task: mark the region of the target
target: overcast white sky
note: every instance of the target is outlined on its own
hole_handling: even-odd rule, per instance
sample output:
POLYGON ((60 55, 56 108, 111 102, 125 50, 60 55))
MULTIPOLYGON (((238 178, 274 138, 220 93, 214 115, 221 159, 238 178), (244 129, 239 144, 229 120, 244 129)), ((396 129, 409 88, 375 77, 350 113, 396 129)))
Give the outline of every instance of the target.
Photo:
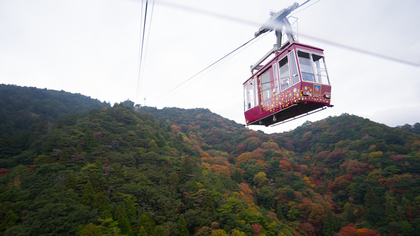
MULTIPOLYGON (((146 44, 141 86, 137 95, 141 11, 141 1, 113 0, 0 0, 0 83, 51 89, 83 94, 112 104, 129 99, 144 105, 144 96, 147 106, 191 108, 206 108, 238 123, 244 123, 242 84, 250 75, 249 66, 253 64, 271 48, 276 40, 273 32, 237 53, 223 63, 199 76, 165 96, 161 96, 240 45, 252 38, 254 33, 269 17, 269 10, 278 11, 294 3, 290 0, 166 0, 166 2, 228 16, 245 21, 236 21, 175 7, 156 1, 154 5, 150 30, 146 30, 146 44)), ((420 67, 413 66, 371 56, 319 41, 305 35, 414 62, 420 64, 420 0, 322 0, 306 9, 305 8, 318 0, 313 0, 292 15, 299 18, 300 42, 323 48, 332 87, 332 103, 335 107, 279 126, 262 129, 268 133, 288 131, 308 120, 314 121, 344 113, 354 114, 391 126, 420 123, 420 67)), ((149 14, 153 1, 149 1, 149 14)))

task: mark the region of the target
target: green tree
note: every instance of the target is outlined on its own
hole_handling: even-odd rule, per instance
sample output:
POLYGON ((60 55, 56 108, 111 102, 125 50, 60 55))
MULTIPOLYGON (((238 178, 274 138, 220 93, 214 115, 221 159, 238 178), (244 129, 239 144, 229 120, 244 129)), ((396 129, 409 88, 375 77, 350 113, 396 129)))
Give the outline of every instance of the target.
POLYGON ((132 101, 128 99, 123 102, 121 104, 131 109, 134 109, 134 104, 136 104, 132 101))
POLYGON ((15 225, 16 221, 20 219, 19 218, 12 210, 9 210, 6 214, 4 218, 2 223, 0 225, 0 232, 6 230, 15 225))
POLYGON ((81 236, 102 236, 102 234, 99 228, 95 225, 91 223, 89 224, 85 227, 83 229, 80 235, 81 236))
POLYGON ((151 214, 147 212, 147 213, 141 215, 139 218, 137 225, 138 228, 142 228, 143 227, 148 235, 152 235, 155 229, 155 223, 153 219, 151 214))
POLYGON ((149 236, 149 235, 146 230, 142 225, 139 230, 138 236, 149 236))
POLYGON ((83 137, 84 144, 83 144, 85 152, 90 152, 94 146, 94 140, 95 142, 92 131, 90 129, 87 125, 85 125, 84 130, 84 139, 83 137))
POLYGON ((68 188, 72 189, 76 189, 77 185, 76 179, 74 178, 73 174, 69 173, 71 174, 67 174, 66 177, 66 182, 65 186, 68 188))
POLYGON ((327 213, 324 220, 323 234, 326 236, 331 236, 338 232, 341 228, 341 223, 337 216, 335 214, 334 215, 330 209, 327 209, 327 213))
POLYGON ((177 173, 176 172, 172 172, 169 176, 168 181, 169 185, 171 185, 171 186, 176 188, 178 186, 179 182, 179 177, 177 173))
POLYGON ((254 176, 253 181, 254 183, 260 187, 268 180, 266 177, 266 173, 262 172, 260 172, 254 176))
POLYGON ((120 223, 118 223, 118 227, 122 230, 121 231, 122 234, 131 235, 129 236, 134 235, 132 231, 131 226, 129 220, 125 217, 117 221, 120 223))
POLYGON ((238 214, 244 211, 245 209, 245 205, 244 207, 245 202, 244 201, 233 196, 232 196, 227 199, 226 203, 222 204, 217 210, 222 213, 225 214, 233 213, 234 214, 238 214))
POLYGON ((181 165, 180 176, 180 181, 184 184, 187 179, 187 174, 192 174, 193 172, 193 163, 191 161, 189 156, 185 156, 183 160, 181 165))
POLYGON ((276 210, 276 212, 277 218, 281 221, 285 219, 282 209, 283 209, 283 206, 280 204, 278 204, 276 210))
POLYGON ((300 212, 298 211, 300 210, 298 210, 296 205, 292 205, 289 210, 287 214, 287 219, 291 221, 297 220, 297 218, 300 212))
POLYGON ((387 221, 390 222, 397 221, 397 214, 395 210, 393 202, 393 201, 395 199, 390 196, 386 196, 385 214, 386 216, 387 221))
POLYGON ((128 217, 131 218, 136 218, 136 211, 134 203, 132 199, 130 198, 132 197, 127 197, 126 199, 125 197, 126 208, 128 213, 128 217))
POLYGON ((234 229, 232 232, 231 236, 246 236, 246 234, 244 232, 234 229))
POLYGON ((211 195, 209 192, 210 191, 206 191, 204 198, 204 199, 201 204, 201 205, 205 211, 211 212, 214 213, 216 209, 215 206, 215 204, 211 195))
POLYGON ((44 164, 53 163, 54 161, 54 160, 51 156, 47 155, 39 155, 38 157, 34 159, 33 163, 36 165, 40 165, 44 164))
POLYGON ((90 181, 88 181, 85 186, 84 189, 81 201, 83 204, 90 205, 94 202, 94 198, 96 194, 90 181))
POLYGON ((115 220, 119 220, 125 218, 127 218, 127 215, 125 211, 121 205, 118 205, 118 206, 114 214, 114 218, 115 220))
POLYGON ((238 184, 243 182, 243 178, 241 172, 237 169, 235 168, 232 179, 237 183, 238 183, 238 184))
POLYGON ((213 230, 211 234, 211 236, 229 236, 223 229, 219 229, 217 230, 213 230))
POLYGON ((166 236, 167 234, 162 226, 158 225, 160 226, 156 226, 153 236, 166 236))
POLYGON ((155 141, 156 140, 151 140, 148 145, 149 146, 149 150, 153 152, 158 152, 158 146, 155 141))
POLYGON ((181 214, 179 218, 177 226, 179 233, 180 236, 189 236, 189 232, 186 226, 186 223, 183 215, 181 214))
POLYGON ((350 204, 346 209, 346 214, 345 212, 346 221, 351 222, 355 222, 357 218, 355 214, 354 215, 354 210, 355 210, 350 204))
POLYGON ((373 190, 371 186, 372 185, 367 185, 366 190, 365 199, 364 197, 365 202, 365 206, 366 210, 365 219, 371 223, 371 224, 375 225, 380 222, 385 212, 384 213, 383 209, 380 204, 379 199, 373 190))
POLYGON ((382 171, 382 175, 386 177, 391 177, 395 174, 401 171, 400 169, 399 169, 395 166, 389 166, 385 168, 382 171))
POLYGON ((95 208, 99 209, 99 210, 103 211, 109 208, 109 204, 108 199, 103 192, 101 192, 96 194, 95 194, 92 206, 95 208))
POLYGON ((105 219, 110 218, 112 219, 113 217, 109 209, 107 209, 103 211, 101 215, 101 219, 105 219))
POLYGON ((98 219, 98 220, 101 224, 99 227, 103 235, 118 236, 123 235, 121 234, 121 230, 122 229, 118 228, 118 221, 115 221, 111 218, 106 218, 104 219, 98 219))

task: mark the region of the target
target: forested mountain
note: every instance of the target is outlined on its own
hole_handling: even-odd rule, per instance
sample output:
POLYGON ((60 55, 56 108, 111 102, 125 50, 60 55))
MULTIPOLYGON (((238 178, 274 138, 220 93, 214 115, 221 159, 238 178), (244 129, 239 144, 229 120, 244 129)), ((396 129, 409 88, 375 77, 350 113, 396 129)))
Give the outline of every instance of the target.
MULTIPOLYGON (((52 129, 53 121, 71 114, 81 114, 86 113, 95 108, 104 107, 110 107, 110 104, 79 94, 73 94, 68 92, 34 88, 35 87, 23 87, 11 85, 0 84, 0 155, 10 157, 18 154, 20 150, 28 148, 30 140, 28 139, 31 132, 39 132, 34 130, 33 124, 43 123, 43 129, 52 129)), ((71 119, 69 116, 67 119, 71 119)))
POLYGON ((32 87, 23 87, 11 85, 0 84, 0 134, 7 133, 10 135, 17 131, 27 129, 31 124, 44 121, 51 121, 69 114, 79 114, 86 113, 95 108, 102 107, 110 107, 110 104, 79 94, 74 94, 62 91, 49 90, 45 89, 39 89, 32 87))
MULTIPOLYGON (((420 230, 420 136, 406 127, 392 128, 353 115, 345 114, 315 122, 308 122, 290 132, 274 134, 253 131, 204 109, 155 108, 147 107, 134 110, 131 103, 126 101, 122 104, 92 109, 88 113, 67 115, 63 113, 48 122, 33 123, 25 132, 28 137, 25 146, 16 145, 13 139, 2 138, 0 158, 0 234, 5 235, 264 235, 337 235, 417 235, 420 230)), ((24 102, 21 110, 27 110, 24 102)))

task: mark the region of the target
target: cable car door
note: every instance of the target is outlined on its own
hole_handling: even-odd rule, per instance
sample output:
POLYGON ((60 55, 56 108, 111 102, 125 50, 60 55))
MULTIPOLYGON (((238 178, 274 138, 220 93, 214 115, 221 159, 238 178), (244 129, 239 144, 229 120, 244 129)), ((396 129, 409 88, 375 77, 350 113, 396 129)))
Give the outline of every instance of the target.
POLYGON ((260 104, 261 108, 260 111, 262 114, 266 113, 270 113, 270 111, 274 106, 274 100, 273 102, 274 96, 276 93, 275 89, 274 78, 273 67, 270 67, 270 68, 263 72, 259 77, 259 94, 260 104))

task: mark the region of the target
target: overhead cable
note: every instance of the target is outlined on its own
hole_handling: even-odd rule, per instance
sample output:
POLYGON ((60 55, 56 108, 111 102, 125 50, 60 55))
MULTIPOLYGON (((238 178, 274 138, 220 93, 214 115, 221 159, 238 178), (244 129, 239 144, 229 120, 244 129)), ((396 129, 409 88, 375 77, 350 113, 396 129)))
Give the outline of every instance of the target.
MULTIPOLYGON (((153 17, 154 7, 154 1, 152 0, 152 4, 150 12, 150 16, 148 22, 149 22, 148 27, 147 34, 145 42, 146 45, 145 46, 144 53, 141 54, 143 55, 142 66, 143 70, 140 73, 141 78, 140 83, 140 92, 143 90, 145 94, 146 89, 145 91, 143 88, 143 80, 144 82, 143 76, 146 66, 145 67, 147 55, 148 49, 149 40, 153 17)), ((145 27, 147 26, 145 23, 145 27)))
MULTIPOLYGON (((326 43, 339 47, 346 49, 373 56, 405 64, 413 66, 420 67, 420 63, 415 62, 397 58, 390 56, 385 55, 378 53, 369 51, 351 46, 346 45, 323 39, 308 35, 301 32, 300 31, 299 35, 305 37, 326 43)), ((252 21, 238 18, 221 14, 193 8, 189 7, 166 2, 162 1, 158 1, 158 3, 172 7, 190 11, 222 18, 233 21, 251 25, 255 25, 259 26, 262 24, 252 21)), ((309 1, 305 1, 301 6, 307 3, 309 1)), ((275 28, 274 26, 273 24, 273 28, 275 28)))
POLYGON ((243 44, 237 48, 227 54, 211 64, 200 71, 189 78, 178 85, 161 96, 156 99, 155 101, 156 101, 162 98, 176 89, 182 85, 196 77, 205 71, 218 63, 232 54, 248 44, 249 43, 256 39, 259 36, 256 36, 254 37, 243 44))
MULTIPOLYGON (((147 19, 148 1, 149 0, 146 0, 145 7, 145 12, 143 25, 143 29, 141 43, 140 56, 139 73, 140 74, 141 74, 143 54, 144 44, 144 40, 146 27, 147 19)), ((142 78, 141 76, 140 79, 140 83, 141 85, 142 78)))

